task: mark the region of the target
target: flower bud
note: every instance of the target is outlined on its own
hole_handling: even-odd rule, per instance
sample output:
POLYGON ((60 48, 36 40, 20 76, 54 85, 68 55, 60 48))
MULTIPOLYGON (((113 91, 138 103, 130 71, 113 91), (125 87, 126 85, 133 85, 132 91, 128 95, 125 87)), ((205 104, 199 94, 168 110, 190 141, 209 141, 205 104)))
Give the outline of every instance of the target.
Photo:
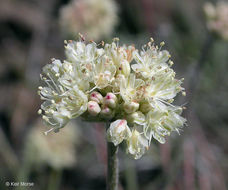
POLYGON ((126 113, 132 113, 138 110, 139 106, 139 103, 135 102, 125 102, 123 106, 126 113))
POLYGON ((109 107, 105 106, 101 111, 101 113, 100 111, 101 116, 106 116, 104 117, 112 115, 112 111, 109 107))
POLYGON ((130 65, 128 61, 126 60, 122 60, 117 71, 117 74, 122 74, 126 77, 128 77, 130 74, 130 65))
POLYGON ((132 113, 127 116, 127 120, 131 123, 135 123, 140 125, 144 123, 145 121, 145 116, 142 112, 138 111, 133 113, 132 113))
POLYGON ((116 95, 112 93, 107 93, 107 94, 104 99, 104 104, 111 108, 115 108, 116 107, 117 99, 116 95))
POLYGON ((98 92, 95 91, 91 93, 89 99, 89 100, 97 102, 99 104, 103 103, 103 96, 98 92))
POLYGON ((101 110, 101 109, 97 102, 93 101, 89 101, 88 104, 88 112, 93 116, 95 116, 99 114, 101 110))
POLYGON ((108 130, 107 129, 107 134, 108 140, 109 142, 113 142, 115 146, 116 146, 121 143, 124 139, 128 139, 131 135, 131 132, 128 126, 127 125, 127 121, 125 120, 117 120, 113 122, 112 122, 108 130))
POLYGON ((140 111, 143 113, 145 113, 149 112, 152 108, 150 104, 145 102, 145 103, 140 104, 140 111))

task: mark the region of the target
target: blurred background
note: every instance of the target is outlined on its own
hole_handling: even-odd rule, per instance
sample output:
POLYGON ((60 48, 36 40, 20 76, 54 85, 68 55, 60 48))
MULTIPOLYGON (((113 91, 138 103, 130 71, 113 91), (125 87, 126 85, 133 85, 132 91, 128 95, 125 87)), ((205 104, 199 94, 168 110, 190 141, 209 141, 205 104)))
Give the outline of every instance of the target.
MULTIPOLYGON (((101 190, 105 188, 106 162, 107 158, 104 125, 97 123, 93 124, 83 122, 78 119, 73 121, 58 134, 51 134, 46 137, 42 134, 46 129, 37 113, 41 102, 36 90, 40 84, 39 76, 44 65, 50 62, 50 58, 64 59, 64 39, 77 39, 79 31, 89 40, 111 42, 113 37, 119 37, 121 43, 133 44, 139 48, 153 37, 158 44, 162 41, 166 42, 165 48, 171 53, 177 78, 185 78, 184 86, 188 95, 183 98, 177 97, 176 103, 186 107, 184 114, 188 121, 188 126, 184 128, 180 135, 172 134, 167 143, 162 146, 155 141, 146 154, 139 160, 135 161, 120 149, 119 153, 120 163, 120 190, 151 190, 155 189, 168 190, 192 190, 196 189, 205 190, 210 190, 214 189, 225 190, 228 184, 228 125, 228 73, 228 44, 223 35, 219 37, 219 32, 212 31, 207 22, 207 18, 204 13, 205 0, 123 0, 1 0, 0 5, 0 189, 9 189, 5 182, 30 182, 24 189, 73 190, 101 190)), ((228 10, 224 4, 221 9, 225 13, 221 16, 228 24, 228 10)), ((222 27, 224 33, 228 33, 228 27, 222 27)), ((206 12, 214 13, 210 6, 206 12)), ((210 1, 214 4, 218 1, 210 1)))

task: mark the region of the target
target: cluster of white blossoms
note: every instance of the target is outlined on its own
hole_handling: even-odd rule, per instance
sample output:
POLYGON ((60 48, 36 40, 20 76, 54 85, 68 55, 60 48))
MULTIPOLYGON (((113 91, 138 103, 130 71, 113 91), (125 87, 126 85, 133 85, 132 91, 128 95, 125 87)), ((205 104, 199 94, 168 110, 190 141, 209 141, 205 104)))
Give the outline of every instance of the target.
POLYGON ((88 40, 92 39, 95 41, 99 40, 104 37, 109 37, 112 33, 116 24, 117 24, 118 18, 117 14, 118 10, 115 0, 72 0, 69 4, 65 5, 60 11, 60 24, 62 28, 65 33, 75 37, 79 32, 83 34, 88 40))
POLYGON ((224 1, 219 1, 215 6, 211 3, 207 2, 204 6, 204 11, 208 19, 208 21, 207 25, 209 29, 210 30, 217 33, 219 35, 223 38, 223 39, 228 40, 228 3, 224 1))
POLYGON ((53 168, 58 169, 69 168, 74 166, 76 162, 76 146, 78 143, 78 131, 76 126, 70 121, 65 128, 60 133, 56 134, 51 134, 47 137, 42 134, 43 130, 43 123, 39 120, 31 129, 29 132, 25 142, 25 152, 26 161, 35 166, 39 167, 44 164, 46 164, 53 168))
POLYGON ((180 92, 185 95, 184 89, 181 86, 183 80, 176 80, 175 73, 171 67, 173 63, 170 59, 170 55, 168 51, 162 50, 163 42, 158 47, 154 44, 153 39, 139 51, 132 46, 120 46, 117 37, 111 44, 105 44, 102 42, 99 46, 94 42, 86 43, 82 37, 79 41, 71 41, 65 43, 66 60, 62 61, 53 59, 51 64, 46 65, 43 69, 43 73, 40 78, 46 83, 46 87, 40 87, 38 92, 44 102, 41 107, 38 113, 43 115, 44 121, 52 127, 47 133, 53 130, 57 132, 71 119, 80 116, 87 120, 92 121, 110 122, 111 124, 107 132, 108 140, 117 146, 124 141, 126 141, 128 153, 132 154, 135 159, 140 158, 149 146, 153 138, 161 143, 165 143, 165 136, 169 135, 173 131, 178 131, 187 122, 181 115, 183 107, 173 105, 174 97, 180 92))

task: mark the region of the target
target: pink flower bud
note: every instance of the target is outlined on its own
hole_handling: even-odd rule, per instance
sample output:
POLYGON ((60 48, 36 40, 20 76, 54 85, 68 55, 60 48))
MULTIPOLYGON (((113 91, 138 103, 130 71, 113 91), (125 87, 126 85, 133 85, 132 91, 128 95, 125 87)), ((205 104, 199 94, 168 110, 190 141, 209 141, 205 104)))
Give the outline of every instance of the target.
POLYGON ((112 110, 108 107, 107 106, 103 108, 100 113, 101 116, 107 118, 112 117, 114 112, 112 111, 114 110, 112 110))
POLYGON ((88 112, 93 116, 95 116, 99 114, 101 110, 101 109, 97 102, 93 101, 89 101, 87 107, 88 105, 88 112))
POLYGON ((116 95, 112 93, 107 93, 104 99, 104 104, 111 108, 115 108, 116 107, 117 99, 116 95))
POLYGON ((99 104, 103 103, 103 96, 98 92, 95 91, 91 93, 89 99, 89 100, 97 102, 99 104))

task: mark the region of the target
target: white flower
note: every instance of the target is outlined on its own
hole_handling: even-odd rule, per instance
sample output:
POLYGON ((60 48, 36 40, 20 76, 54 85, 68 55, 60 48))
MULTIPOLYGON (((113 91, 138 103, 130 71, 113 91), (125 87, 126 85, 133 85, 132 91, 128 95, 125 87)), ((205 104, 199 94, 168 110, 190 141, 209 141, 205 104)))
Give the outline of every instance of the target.
POLYGON ((140 125, 144 125, 146 120, 144 119, 146 119, 144 114, 142 112, 138 111, 133 113, 132 113, 127 116, 127 120, 131 123, 137 124, 140 125))
MULTIPOLYGON (((131 70, 130 65, 131 60, 132 62, 132 52, 136 49, 132 46, 127 46, 129 47, 124 46, 120 47, 114 41, 113 43, 105 45, 105 49, 108 54, 107 55, 111 58, 117 69, 116 68, 117 75, 120 74, 125 75, 123 76, 128 77, 130 74, 131 70)), ((116 39, 117 41, 120 39, 116 39)))
POLYGON ((65 51, 67 60, 69 62, 68 66, 65 62, 64 68, 69 71, 67 73, 72 75, 70 76, 72 76, 70 80, 82 80, 76 82, 81 85, 81 81, 83 82, 82 86, 86 85, 87 86, 88 86, 89 82, 93 82, 94 78, 92 77, 94 70, 97 66, 95 66, 100 64, 96 62, 101 62, 100 58, 104 55, 104 51, 103 49, 99 49, 95 46, 98 46, 93 42, 86 45, 85 43, 81 41, 77 42, 73 41, 69 41, 65 47, 65 51), (84 84, 86 81, 88 84, 84 84))
POLYGON ((111 84, 114 79, 114 76, 116 72, 116 68, 111 60, 106 56, 104 56, 104 57, 98 60, 95 66, 93 74, 93 77, 96 88, 101 89, 106 87, 111 84))
POLYGON ((146 121, 147 121, 146 127, 144 129, 144 133, 147 139, 148 139, 150 142, 152 137, 156 139, 158 141, 163 144, 165 143, 165 136, 170 134, 173 131, 177 131, 179 134, 179 128, 183 126, 186 122, 186 121, 187 120, 180 116, 181 112, 182 112, 182 108, 178 107, 168 107, 163 110, 157 109, 151 110, 147 115, 146 121))
POLYGON ((133 70, 137 73, 138 73, 143 76, 141 77, 147 78, 145 79, 151 78, 155 75, 153 74, 157 74, 163 71, 169 67, 167 63, 170 57, 170 55, 168 51, 164 50, 161 51, 160 49, 149 42, 148 48, 146 51, 144 50, 140 52, 140 55, 137 50, 133 52, 134 59, 136 60, 137 64, 134 64, 131 66, 133 70))
POLYGON ((104 37, 108 37, 111 35, 118 20, 117 15, 117 10, 118 12, 117 6, 114 0, 73 0, 69 3, 60 10, 60 24, 62 27, 63 32, 70 35, 74 37, 78 33, 84 34, 87 39, 97 41, 104 37))
POLYGON ((161 106, 161 104, 169 104, 169 103, 177 94, 178 93, 185 89, 181 87, 182 81, 183 80, 179 80, 175 79, 175 73, 173 70, 169 69, 166 70, 160 74, 152 76, 154 77, 146 87, 145 90, 145 99, 153 106, 151 107, 161 106))
POLYGON ((108 139, 109 141, 114 143, 115 147, 116 146, 122 142, 123 140, 127 139, 131 136, 131 132, 128 126, 127 125, 127 121, 125 120, 117 120, 114 122, 112 122, 108 130, 107 131, 108 139))
POLYGON ((39 168, 45 164, 56 169, 69 168, 74 166, 76 162, 76 146, 79 140, 77 127, 75 124, 69 123, 67 127, 62 130, 61 129, 61 133, 55 134, 50 134, 47 136, 43 135, 44 127, 40 121, 33 126, 29 132, 25 142, 25 151, 26 157, 33 166, 33 167, 38 166, 39 168))
POLYGON ((90 88, 90 82, 85 73, 82 72, 81 69, 80 65, 74 64, 64 61, 63 66, 65 69, 66 65, 70 66, 71 69, 67 69, 61 78, 59 78, 59 83, 60 81, 61 85, 67 89, 71 89, 73 85, 74 86, 77 86, 80 90, 85 91, 89 90, 90 88))
POLYGON ((140 87, 144 85, 144 81, 141 79, 136 79, 136 78, 135 74, 129 74, 131 75, 127 78, 123 78, 120 85, 120 92, 121 96, 125 102, 139 102, 141 100, 143 93, 142 89, 140 87))
POLYGON ((208 29, 216 33, 222 37, 223 39, 228 40, 228 3, 224 1, 220 1, 215 5, 211 4, 213 3, 206 2, 204 6, 204 11, 208 19, 207 25, 208 29))
POLYGON ((69 120, 70 119, 78 116, 85 112, 87 108, 87 96, 84 92, 80 90, 76 84, 73 86, 67 85, 63 85, 62 78, 60 77, 65 77, 65 71, 62 63, 58 60, 53 60, 53 63, 45 66, 43 69, 43 75, 41 75, 41 79, 47 84, 47 87, 40 87, 38 92, 44 102, 41 106, 40 114, 43 114, 43 118, 46 123, 53 127, 49 131, 53 130, 57 133, 60 128, 64 127, 69 120))
POLYGON ((128 153, 132 154, 135 159, 139 159, 145 152, 146 148, 148 148, 148 141, 140 135, 140 134, 137 130, 133 130, 131 137, 127 140, 128 147, 127 150, 128 153))
POLYGON ((91 64, 97 59, 104 54, 104 50, 100 48, 97 48, 97 44, 94 42, 87 44, 83 41, 71 41, 71 40, 68 42, 65 41, 66 45, 65 46, 65 51, 66 57, 69 62, 78 63, 81 65, 83 65, 87 68, 85 69, 93 69, 88 67, 90 67, 91 66, 86 64, 91 64))
MULTIPOLYGON (((90 42, 87 45, 82 36, 78 42, 70 41, 66 44, 66 60, 62 62, 58 60, 53 59, 53 63, 45 66, 41 78, 46 84, 44 87, 39 87, 39 94, 44 101, 38 113, 41 114, 44 120, 52 128, 47 133, 53 130, 57 132, 63 127, 72 119, 80 116, 87 120, 108 122, 113 121, 107 131, 109 141, 113 142, 116 146, 125 140, 128 145, 127 151, 137 159, 142 156, 153 138, 157 140, 161 143, 165 143, 165 136, 170 135, 172 131, 178 131, 187 122, 181 115, 182 108, 172 104, 176 95, 180 92, 185 95, 181 86, 183 80, 176 80, 175 73, 171 67, 173 62, 169 60, 170 55, 167 51, 155 46, 152 41, 148 43, 146 49, 139 53, 133 46, 119 46, 118 39, 114 39, 111 44, 101 44, 103 48, 97 48, 96 42, 90 42), (137 62, 130 67, 133 60, 137 62), (130 130, 133 126, 133 132, 130 130)), ((160 46, 165 45, 162 42, 160 46)))

